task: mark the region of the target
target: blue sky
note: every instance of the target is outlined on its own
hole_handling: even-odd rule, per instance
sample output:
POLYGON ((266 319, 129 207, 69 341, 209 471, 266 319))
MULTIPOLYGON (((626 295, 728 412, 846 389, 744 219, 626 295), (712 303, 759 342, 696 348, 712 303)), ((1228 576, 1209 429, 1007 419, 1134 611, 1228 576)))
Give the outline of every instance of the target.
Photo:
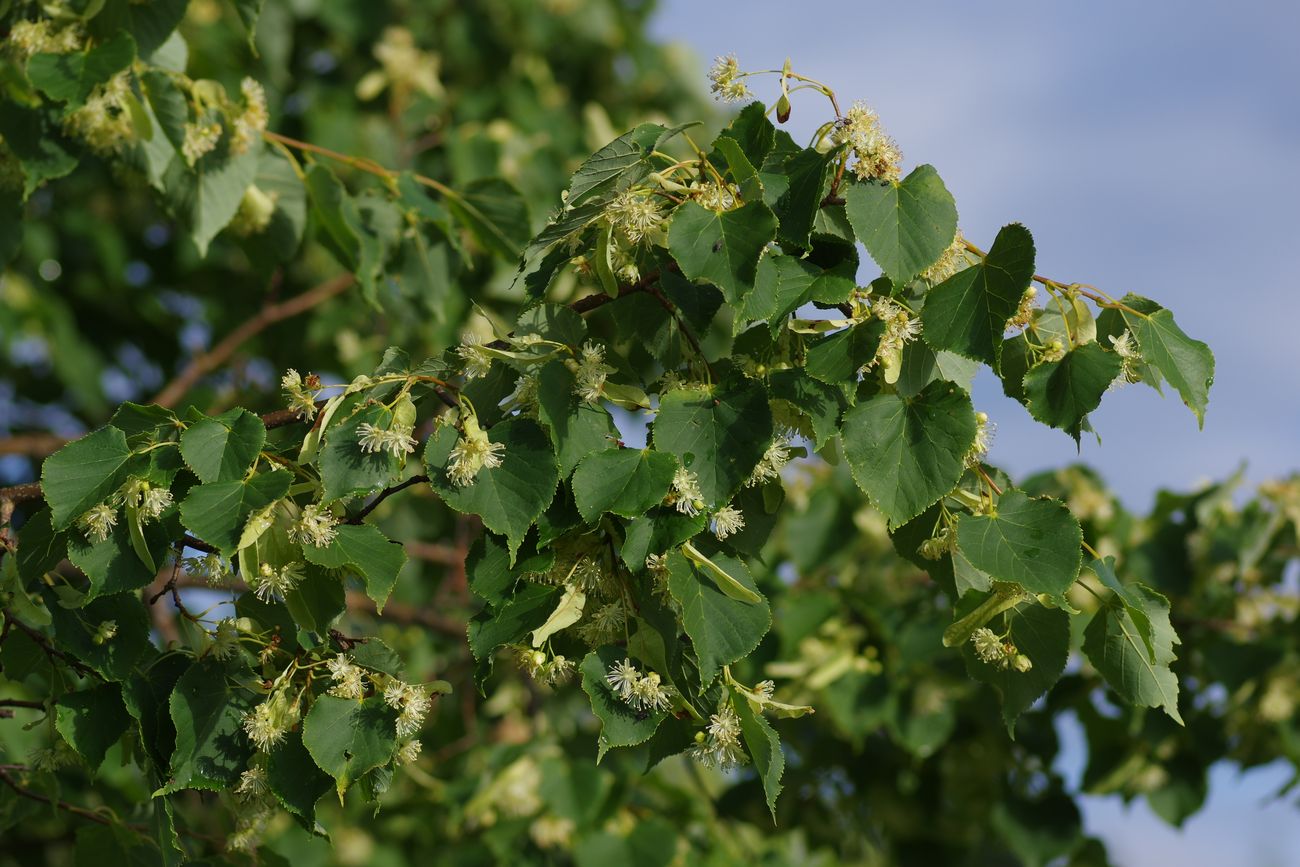
MULTIPOLYGON (((1227 477, 1245 461, 1251 482, 1300 469, 1300 163, 1300 3, 1057 2, 905 3, 662 0, 654 31, 707 59, 734 51, 745 68, 777 68, 788 55, 796 70, 829 83, 846 102, 865 98, 901 145, 907 166, 933 163, 955 196, 966 236, 986 248, 1002 224, 1020 220, 1035 235, 1039 274, 1096 285, 1117 296, 1131 290, 1169 306, 1186 332, 1210 343, 1217 356, 1217 375, 1203 432, 1174 394, 1162 398, 1143 385, 1112 392, 1092 419, 1104 442, 1084 440, 1081 458, 1101 471, 1129 506, 1145 510, 1160 487, 1187 488, 1203 480, 1227 477)), ((1264 804, 1287 775, 1275 767, 1244 776, 1223 767, 1214 774, 1210 804, 1180 832, 1168 829, 1141 804, 1126 810, 1116 799, 1085 798, 1086 826, 1109 842, 1116 862, 1129 867, 1158 863, 1199 866, 1300 864, 1300 812, 1286 803, 1264 804)), ((1037 425, 987 377, 977 381, 976 401, 999 425, 991 459, 1017 475, 1079 459, 1070 437, 1037 425)), ((796 104, 789 130, 804 141, 826 112, 811 94, 796 104)))

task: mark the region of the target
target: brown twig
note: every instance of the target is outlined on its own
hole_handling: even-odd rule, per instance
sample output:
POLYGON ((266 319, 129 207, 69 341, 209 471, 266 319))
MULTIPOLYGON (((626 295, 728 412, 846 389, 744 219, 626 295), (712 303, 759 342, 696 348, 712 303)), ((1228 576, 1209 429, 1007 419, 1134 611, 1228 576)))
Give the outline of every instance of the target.
POLYGON ((457 551, 454 547, 442 544, 419 541, 404 542, 404 547, 408 555, 414 558, 447 565, 455 564, 460 562, 457 555, 457 551))
POLYGON ((177 404, 197 381, 223 364, 247 341, 273 324, 298 315, 345 291, 355 283, 355 276, 349 272, 337 276, 299 295, 285 301, 264 306, 257 314, 245 321, 210 350, 195 358, 153 398, 152 403, 169 408, 177 404))
POLYGON ((16 435, 0 440, 0 455, 19 455, 42 458, 56 451, 69 440, 65 438, 51 433, 30 433, 16 435))
POLYGON ((348 519, 346 523, 352 525, 358 525, 386 499, 390 496, 400 491, 418 484, 425 483, 431 479, 426 475, 420 474, 382 491, 355 515, 348 519))
POLYGON ((39 709, 44 710, 45 706, 44 702, 13 699, 0 699, 0 707, 20 708, 39 709))
POLYGON ((48 658, 52 661, 56 657, 78 673, 84 676, 100 678, 99 674, 79 660, 52 646, 41 632, 13 617, 10 612, 5 611, 6 621, 19 629, 42 648, 48 658))
POLYGON ((71 814, 102 825, 113 825, 112 821, 105 817, 94 812, 61 800, 53 798, 34 792, 19 785, 10 775, 8 767, 0 768, 0 779, 19 796, 42 803, 48 804, 71 814))

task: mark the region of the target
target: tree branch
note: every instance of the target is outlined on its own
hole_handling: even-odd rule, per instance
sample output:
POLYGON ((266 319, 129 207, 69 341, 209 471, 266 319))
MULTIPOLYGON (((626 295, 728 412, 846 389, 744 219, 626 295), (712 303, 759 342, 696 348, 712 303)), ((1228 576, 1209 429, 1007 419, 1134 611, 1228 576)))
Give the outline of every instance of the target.
POLYGON ((103 679, 98 673, 77 659, 52 646, 43 634, 32 627, 13 617, 9 611, 4 611, 6 622, 16 627, 26 634, 30 639, 40 646, 48 658, 52 661, 57 657, 80 675, 103 679))
POLYGON ((19 785, 10 775, 8 767, 0 768, 0 780, 12 789, 18 796, 50 805, 90 821, 103 825, 113 825, 112 821, 107 818, 96 813, 58 799, 53 798, 34 792, 19 785))
POLYGON ((343 292, 355 283, 354 274, 346 273, 337 276, 293 298, 263 307, 259 312, 239 326, 209 351, 196 357, 153 398, 151 402, 170 409, 205 375, 220 367, 247 341, 273 324, 298 315, 343 292))
POLYGON ((43 458, 56 451, 67 442, 66 438, 50 433, 30 433, 16 435, 0 440, 0 455, 18 455, 43 458))
POLYGON ((420 474, 393 486, 388 487, 381 492, 355 515, 348 519, 346 523, 352 525, 358 525, 386 499, 393 494, 412 486, 431 481, 427 475, 420 474))

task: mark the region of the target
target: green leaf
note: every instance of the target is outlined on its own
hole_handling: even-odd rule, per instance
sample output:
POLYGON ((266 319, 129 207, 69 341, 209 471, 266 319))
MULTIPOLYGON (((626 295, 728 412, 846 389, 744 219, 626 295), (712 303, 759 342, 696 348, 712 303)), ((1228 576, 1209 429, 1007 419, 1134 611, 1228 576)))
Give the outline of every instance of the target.
POLYGON ((360 444, 361 434, 358 429, 365 424, 387 429, 392 421, 392 412, 380 403, 362 408, 345 420, 329 428, 325 435, 325 445, 321 448, 318 459, 323 487, 322 500, 327 501, 376 491, 391 483, 401 470, 403 461, 387 450, 364 452, 360 444))
POLYGON ((569 308, 558 304, 540 304, 522 313, 516 321, 515 334, 521 336, 536 334, 546 340, 560 343, 573 347, 581 347, 587 336, 587 328, 582 316, 569 308))
POLYGON ((503 604, 495 608, 485 609, 471 619, 468 629, 469 646, 477 663, 476 678, 480 686, 491 671, 493 654, 500 646, 521 641, 525 635, 545 622, 554 607, 560 592, 558 587, 528 583, 503 604))
POLYGON ((822 153, 814 148, 806 148, 784 160, 784 168, 789 184, 776 203, 774 209, 779 221, 778 235, 782 242, 801 248, 809 247, 815 219, 824 195, 830 166, 839 149, 822 153))
POLYGON ((795 257, 777 253, 772 253, 763 257, 758 266, 753 289, 746 294, 743 300, 741 315, 736 317, 733 327, 740 330, 753 320, 767 321, 774 334, 788 316, 809 300, 808 296, 814 282, 823 272, 812 263, 795 257))
POLYGON ((1162 595, 1140 584, 1134 584, 1128 597, 1113 596, 1098 610, 1084 631, 1083 650, 1088 659, 1123 700, 1135 706, 1162 708, 1176 723, 1183 724, 1178 707, 1178 680, 1168 665, 1177 659, 1172 648, 1179 640, 1169 624, 1169 603, 1162 595), (1154 660, 1143 636, 1144 627, 1137 622, 1128 604, 1130 598, 1140 603, 1134 608, 1141 611, 1152 630, 1154 660))
POLYGON ((1087 343, 1070 349, 1061 360, 1040 363, 1029 370, 1023 380, 1024 394, 1030 414, 1037 420, 1049 426, 1065 430, 1078 442, 1085 417, 1099 405, 1103 396, 1122 368, 1122 361, 1117 353, 1106 351, 1098 343, 1087 343))
MULTIPOLYGON (((915 340, 907 343, 903 350, 900 375, 895 387, 902 396, 910 397, 920 393, 926 385, 937 380, 947 380, 969 390, 972 381, 980 368, 978 363, 949 352, 932 350, 924 341, 915 340)), ((1004 349, 1002 368, 1005 376, 1008 362, 1004 349)))
POLYGON ((333 780, 318 767, 303 744, 301 732, 295 730, 287 733, 284 741, 271 751, 267 769, 267 782, 271 792, 283 808, 302 821, 302 826, 311 832, 315 827, 315 804, 333 787, 333 780))
POLYGON ((566 199, 566 206, 576 207, 590 201, 604 202, 644 178, 650 171, 649 157, 652 151, 686 127, 666 128, 658 124, 645 123, 620 136, 586 159, 571 178, 566 199))
MULTIPOLYGON (((282 152, 267 148, 261 155, 254 183, 261 191, 274 200, 274 208, 268 226, 262 231, 242 239, 242 244, 256 268, 269 270, 280 264, 292 261, 300 249, 307 226, 307 190, 295 171, 295 167, 282 152)), ((415 231, 412 243, 423 243, 424 236, 415 231)))
POLYGON ((607 867, 612 864, 621 867, 670 867, 678 850, 678 831, 672 824, 662 819, 650 817, 639 819, 628 835, 603 830, 583 835, 575 844, 573 852, 576 867, 607 867))
POLYGON ((574 396, 575 376, 559 361, 552 361, 545 365, 540 372, 538 389, 539 419, 547 426, 553 443, 557 449, 561 477, 567 478, 586 456, 596 451, 615 448, 619 435, 608 410, 601 405, 590 405, 574 396))
POLYGON ((705 390, 673 390, 661 396, 660 409, 653 426, 653 441, 656 449, 676 455, 681 464, 698 477, 704 502, 711 508, 726 504, 749 477, 771 441, 773 426, 766 393, 762 386, 746 380, 735 379, 705 390))
POLYGON ((116 74, 129 66, 136 57, 136 44, 126 31, 118 31, 111 39, 82 51, 63 53, 37 53, 28 60, 26 71, 30 82, 52 99, 68 103, 74 108, 83 104, 95 87, 108 81, 116 74))
MULTIPOLYGON (((150 584, 156 576, 156 568, 146 565, 134 549, 127 519, 122 519, 114 526, 105 540, 93 543, 84 538, 79 532, 71 532, 67 539, 67 555, 69 560, 86 575, 90 582, 85 600, 139 589, 150 584)), ((142 540, 153 563, 162 563, 171 542, 170 535, 161 523, 155 522, 144 526, 142 540)))
POLYGON ((319 568, 307 567, 303 580, 284 594, 285 604, 298 627, 302 630, 324 636, 347 608, 345 588, 341 579, 319 568))
POLYGON ((258 55, 255 41, 258 22, 263 6, 264 0, 232 0, 235 9, 247 32, 247 38, 248 44, 254 56, 258 55))
POLYGON ((779 735, 759 712, 755 712, 744 695, 737 691, 732 691, 731 702, 740 722, 741 732, 746 748, 754 762, 754 766, 762 783, 768 805, 774 821, 776 821, 775 806, 782 789, 781 779, 785 765, 785 758, 781 747, 779 735))
POLYGON ((287 494, 292 480, 292 474, 284 470, 256 473, 247 480, 202 484, 192 488, 180 506, 180 513, 183 524, 198 538, 216 547, 226 554, 232 554, 237 548, 245 524, 253 512, 263 508, 287 494))
POLYGON ((1009 614, 1010 632, 1009 639, 1019 651, 1032 661, 1032 668, 1024 673, 1011 667, 1003 668, 980 660, 969 641, 962 646, 968 673, 975 679, 993 686, 1000 696, 1003 720, 1010 736, 1014 738, 1016 721, 1031 705, 1060 679, 1069 655, 1070 633, 1069 615, 1063 610, 1031 604, 1009 614))
MULTIPOLYGON (((178 36, 172 39, 175 29, 184 17, 188 3, 184 0, 156 0, 148 4, 128 4, 126 11, 130 22, 129 29, 138 47, 139 56, 154 65, 164 66, 165 43, 180 41, 178 36)), ((175 65, 165 66, 169 71, 184 72, 184 63, 178 69, 175 65)))
POLYGON ((719 138, 728 138, 738 142, 741 151, 752 166, 762 166, 774 145, 776 129, 767 117, 764 106, 756 101, 745 106, 726 128, 719 134, 719 138))
POLYGON ((623 660, 628 655, 622 649, 606 646, 594 650, 583 659, 580 667, 583 688, 590 699, 593 712, 601 722, 601 753, 610 748, 632 746, 643 743, 649 739, 668 714, 664 711, 639 712, 615 694, 606 679, 609 668, 623 660))
MULTIPOLYGON (((671 551, 667 559, 670 592, 681 606, 683 627, 692 641, 699 664, 701 684, 706 686, 713 681, 723 666, 731 664, 751 653, 758 645, 771 626, 771 613, 767 601, 761 597, 757 604, 732 599, 720 590, 713 576, 705 574, 695 566, 679 551, 671 551)), ((745 566, 738 559, 715 553, 710 559, 746 588, 757 595, 757 587, 745 566)))
POLYGON ((846 213, 855 234, 885 274, 897 286, 902 286, 936 262, 953 241, 956 234, 958 216, 953 198, 932 165, 920 165, 900 182, 878 180, 860 181, 849 184, 844 192, 846 213))
POLYGON ((309 562, 332 569, 350 567, 356 570, 364 580, 367 596, 373 600, 380 614, 395 585, 398 575, 407 561, 407 556, 401 544, 390 540, 375 526, 367 524, 355 525, 341 525, 336 528, 336 535, 328 547, 321 548, 305 543, 302 548, 305 558, 309 562))
POLYGON ((817 450, 821 449, 838 431, 840 418, 845 408, 844 394, 840 389, 812 378, 806 371, 798 368, 773 371, 769 376, 768 382, 772 399, 784 403, 786 407, 808 419, 807 426, 800 425, 802 432, 813 440, 817 450))
POLYGON ((24 584, 35 580, 56 566, 67 556, 67 543, 70 534, 57 533, 53 530, 51 513, 48 506, 33 513, 22 526, 16 558, 17 571, 24 584))
POLYGON ((189 468, 205 483, 223 482, 241 479, 260 453, 266 438, 266 428, 259 417, 241 408, 236 408, 218 416, 205 418, 188 427, 180 438, 181 454, 189 468))
POLYGON ((458 439, 458 432, 452 426, 443 426, 429 439, 424 458, 433 487, 450 507, 459 512, 479 515, 489 530, 507 537, 513 562, 526 532, 552 501, 559 479, 559 470, 556 455, 544 430, 533 420, 514 416, 493 426, 487 433, 491 442, 504 444, 500 467, 482 469, 470 484, 463 487, 452 484, 447 475, 450 453, 458 439))
POLYGON ((126 680, 134 674, 137 664, 156 653, 149 637, 150 623, 144 607, 135 595, 127 593, 101 597, 73 611, 59 605, 53 590, 46 589, 45 602, 50 614, 57 643, 61 649, 112 681, 126 680), (116 625, 116 633, 111 640, 96 642, 95 637, 101 625, 110 621, 116 625))
POLYGON ((594 525, 604 511, 627 517, 637 517, 664 499, 671 485, 678 463, 672 455, 647 449, 614 449, 592 453, 578 467, 574 474, 572 484, 578 509, 587 523, 594 525))
POLYGON ((857 371, 873 359, 878 349, 883 332, 883 324, 879 319, 873 319, 842 330, 811 343, 808 347, 805 363, 805 372, 816 379, 833 386, 856 380, 857 371))
POLYGON ((932 348, 951 352, 986 363, 998 372, 1004 332, 1007 324, 1016 311, 1033 275, 1035 251, 1032 236, 1022 225, 1012 224, 1002 228, 984 260, 955 274, 929 291, 922 314, 923 337, 932 348))
POLYGON ((1009 490, 1000 497, 994 515, 961 515, 957 525, 958 546, 973 566, 989 574, 996 580, 1018 584, 1031 593, 1062 597, 1078 576, 1081 564, 1082 531, 1077 520, 1063 503, 1050 497, 1032 498, 1018 490, 1009 490))
POLYGON ((620 555, 630 570, 640 573, 644 569, 647 556, 651 554, 661 554, 683 543, 703 531, 708 519, 703 513, 695 516, 689 516, 667 507, 656 507, 644 515, 635 519, 628 525, 620 555))
POLYGON ((354 645, 350 654, 351 660, 358 666, 399 678, 403 676, 403 663, 401 658, 390 646, 380 639, 371 637, 358 644, 354 645))
POLYGON ((232 688, 230 681, 233 673, 222 663, 211 658, 199 660, 181 676, 170 698, 170 715, 176 730, 176 747, 172 757, 170 779, 162 790, 164 794, 188 788, 220 790, 237 783, 255 749, 242 728, 242 719, 256 704, 247 689, 232 688))
POLYGON ((114 683, 105 683, 82 691, 66 693, 59 697, 56 713, 56 727, 60 735, 86 760, 92 771, 97 771, 110 747, 124 734, 131 721, 122 700, 121 686, 114 683))
MULTIPOLYGON (((507 595, 516 584, 524 572, 530 570, 530 557, 526 554, 512 570, 507 543, 503 538, 494 534, 485 532, 471 546, 466 563, 467 581, 472 592, 493 607, 499 606, 506 601, 507 595)), ((550 553, 537 571, 545 571, 553 561, 554 554, 550 553)))
POLYGON ((1104 560, 1093 560, 1088 567, 1126 608, 1142 639, 1152 662, 1170 662, 1174 657, 1172 647, 1180 642, 1170 623, 1166 604, 1162 607, 1158 601, 1153 602, 1150 598, 1152 591, 1140 584, 1124 584, 1115 572, 1115 559, 1107 556, 1104 560))
POLYGON ((228 157, 210 156, 201 160, 191 169, 180 159, 173 159, 162 179, 170 211, 188 225, 191 238, 201 256, 206 256, 209 244, 237 213, 245 191, 257 174, 259 150, 251 148, 246 154, 228 157))
POLYGON ((53 106, 46 105, 38 109, 28 109, 9 101, 0 115, 0 137, 21 163, 24 177, 23 198, 28 196, 46 181, 65 176, 78 166, 79 160, 74 151, 74 147, 62 134, 59 114, 53 106))
POLYGON ((1146 362, 1156 368, 1177 390, 1185 403, 1197 417, 1198 425, 1202 426, 1210 388, 1214 379, 1214 356, 1207 345, 1186 335, 1176 323, 1171 312, 1161 308, 1144 318, 1122 311, 1146 362))
POLYGON ((303 724, 301 740, 317 766, 335 779, 337 792, 341 795, 367 772, 390 761, 396 749, 396 725, 397 711, 388 705, 380 695, 359 701, 322 694, 315 701, 303 724))
POLYGON ((756 176, 757 172, 754 166, 748 159, 738 141, 733 138, 725 136, 719 136, 714 143, 714 152, 713 161, 718 164, 718 154, 722 157, 722 167, 726 169, 731 178, 738 184, 742 184, 756 176))
POLYGON ((44 461, 41 472, 41 490, 50 509, 54 530, 63 530, 90 508, 102 502, 126 481, 132 454, 123 432, 111 426, 106 426, 64 446, 44 461))
POLYGON ((502 178, 482 178, 471 182, 455 195, 445 199, 448 208, 461 224, 465 226, 485 249, 512 260, 529 241, 530 229, 527 205, 519 190, 510 182, 502 178))
POLYGON ((317 164, 307 174, 305 185, 310 195, 313 216, 319 221, 322 239, 341 263, 355 273, 373 304, 376 283, 384 258, 384 244, 366 224, 357 200, 352 197, 339 179, 325 165, 317 164))
POLYGON ((969 395, 951 382, 935 381, 914 398, 905 398, 895 394, 879 394, 845 412, 842 434, 844 451, 856 482, 894 526, 907 522, 957 486, 965 469, 965 458, 975 441, 977 423, 969 395))
POLYGON ((760 256, 767 245, 775 237, 776 219, 771 210, 761 202, 751 202, 731 211, 718 212, 703 207, 693 201, 688 201, 674 212, 668 236, 669 250, 689 280, 708 280, 720 289, 729 303, 738 304, 753 285, 760 256))

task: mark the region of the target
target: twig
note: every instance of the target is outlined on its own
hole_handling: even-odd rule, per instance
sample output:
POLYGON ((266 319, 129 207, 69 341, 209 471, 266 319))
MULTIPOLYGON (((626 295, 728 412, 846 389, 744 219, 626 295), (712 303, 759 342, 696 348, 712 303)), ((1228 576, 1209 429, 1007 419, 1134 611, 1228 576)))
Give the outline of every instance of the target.
POLYGON ((30 433, 16 435, 0 440, 0 455, 21 455, 31 457, 45 457, 57 450, 69 440, 65 438, 52 433, 30 433))
POLYGON ((103 825, 113 825, 112 821, 96 813, 61 800, 49 797, 32 791, 21 786, 10 776, 8 768, 0 768, 0 780, 10 787, 18 796, 50 805, 90 821, 103 825))
POLYGON ((45 709, 45 705, 43 702, 13 699, 0 699, 0 707, 28 708, 31 709, 45 709))
POLYGON ((153 398, 152 403, 169 408, 175 405, 199 379, 222 365, 247 341, 273 324, 300 314, 343 292, 355 283, 355 275, 348 273, 339 275, 289 300, 265 306, 259 312, 239 326, 209 351, 197 357, 153 398))
POLYGON ((417 541, 404 542, 404 547, 409 556, 414 558, 447 565, 461 562, 457 557, 456 549, 450 546, 436 543, 417 541))
POLYGON ((98 673, 75 658, 52 646, 41 632, 13 617, 11 613, 6 610, 5 615, 7 621, 22 631, 32 640, 40 646, 47 656, 52 660, 57 657, 75 671, 84 676, 101 677, 98 673))
POLYGON ((986 471, 982 465, 976 464, 976 469, 978 473, 983 479, 990 486, 994 492, 1000 496, 1003 494, 1002 489, 997 485, 986 471))
POLYGON ((690 344, 696 354, 704 364, 712 379, 714 371, 692 329, 678 309, 663 293, 657 286, 647 286, 647 291, 651 294, 678 324, 679 328, 690 344))
POLYGON ((351 525, 358 525, 386 499, 393 494, 417 484, 425 483, 431 481, 427 475, 420 474, 382 491, 355 515, 345 522, 351 525))

